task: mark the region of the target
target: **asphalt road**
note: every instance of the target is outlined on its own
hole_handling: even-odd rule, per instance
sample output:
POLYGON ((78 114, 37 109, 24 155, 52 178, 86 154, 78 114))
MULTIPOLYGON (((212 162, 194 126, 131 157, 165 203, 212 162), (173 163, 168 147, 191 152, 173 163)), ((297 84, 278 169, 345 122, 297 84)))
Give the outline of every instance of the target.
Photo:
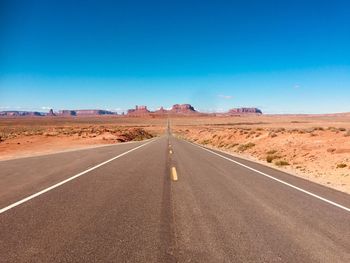
POLYGON ((151 141, 125 144, 0 162, 0 253, 0 262, 350 262, 350 196, 267 167, 218 152, 210 151, 171 136, 164 136, 151 141), (177 181, 171 180, 173 167, 177 173, 177 181))

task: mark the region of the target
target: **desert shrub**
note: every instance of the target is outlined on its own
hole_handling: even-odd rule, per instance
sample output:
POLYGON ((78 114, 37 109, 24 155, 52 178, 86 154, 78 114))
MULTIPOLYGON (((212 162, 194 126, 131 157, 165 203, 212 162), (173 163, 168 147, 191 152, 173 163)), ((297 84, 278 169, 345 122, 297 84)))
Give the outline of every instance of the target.
POLYGON ((314 127, 313 130, 315 131, 319 130, 317 131, 324 131, 324 128, 322 127, 314 127))
POLYGON ((327 151, 328 152, 332 153, 336 151, 336 148, 328 148, 327 151))
POLYGON ((266 160, 268 163, 272 163, 273 160, 280 158, 280 156, 272 154, 270 154, 266 156, 266 160))
POLYGON ((224 143, 226 142, 221 142, 221 144, 220 142, 218 146, 221 147, 225 147, 229 144, 224 143))
POLYGON ((208 138, 207 140, 203 140, 202 143, 203 144, 209 144, 211 142, 208 138))
POLYGON ((47 132, 42 135, 49 136, 56 136, 60 134, 57 132, 47 132))
POLYGON ((279 128, 275 130, 276 133, 283 132, 287 129, 284 128, 279 128))
POLYGON ((270 132, 269 135, 269 137, 273 138, 278 136, 277 135, 275 132, 270 132))
POLYGON ((242 152, 247 150, 248 149, 249 149, 255 146, 255 144, 250 142, 246 144, 241 144, 238 148, 238 150, 242 152))
POLYGON ((281 161, 277 161, 276 160, 275 165, 280 166, 286 166, 290 164, 288 162, 284 160, 279 160, 281 161))
POLYGON ((266 152, 267 154, 271 155, 276 153, 278 151, 276 150, 270 150, 266 152))
POLYGON ((343 168, 347 167, 347 164, 343 163, 340 163, 339 165, 338 163, 336 167, 339 168, 343 168))
POLYGON ((338 130, 343 132, 347 130, 346 129, 341 127, 341 128, 338 129, 338 130))
POLYGON ((235 143, 228 145, 228 148, 232 148, 239 145, 238 143, 235 143))
POLYGON ((336 127, 333 127, 331 126, 326 129, 333 131, 337 130, 336 127))
POLYGON ((314 130, 314 128, 308 128, 303 130, 307 133, 312 133, 314 130))

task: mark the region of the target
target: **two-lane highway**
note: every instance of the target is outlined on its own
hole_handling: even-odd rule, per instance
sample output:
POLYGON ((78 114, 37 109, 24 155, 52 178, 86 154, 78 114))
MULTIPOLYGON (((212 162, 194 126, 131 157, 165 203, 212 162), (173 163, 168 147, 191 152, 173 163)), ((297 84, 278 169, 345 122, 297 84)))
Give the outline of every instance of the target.
POLYGON ((150 141, 118 145, 80 151, 0 162, 0 208, 11 207, 0 215, 0 262, 350 262, 350 212, 346 210, 350 205, 349 195, 303 180, 264 166, 217 152, 213 152, 168 135, 150 141), (172 167, 177 171, 177 181, 170 180, 172 167), (12 207, 19 200, 25 201, 12 207))

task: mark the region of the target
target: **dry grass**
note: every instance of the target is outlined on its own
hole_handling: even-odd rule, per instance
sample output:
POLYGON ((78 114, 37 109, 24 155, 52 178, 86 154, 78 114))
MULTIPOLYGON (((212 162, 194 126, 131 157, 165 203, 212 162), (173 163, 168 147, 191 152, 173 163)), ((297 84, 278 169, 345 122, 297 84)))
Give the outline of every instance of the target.
POLYGON ((289 162, 288 162, 284 160, 279 160, 281 161, 276 161, 275 164, 277 166, 286 166, 290 165, 289 162))
POLYGON ((238 147, 238 151, 243 152, 255 146, 255 144, 251 142, 248 142, 250 143, 239 145, 238 147))
POLYGON ((190 120, 179 120, 173 121, 173 130, 179 135, 185 138, 200 143, 205 140, 206 146, 220 148, 243 157, 259 161, 319 183, 350 193, 350 166, 337 165, 350 163, 350 141, 348 137, 350 133, 350 114, 347 115, 319 116, 256 116, 221 118, 209 120, 208 118, 191 119, 192 125, 188 124, 190 120))

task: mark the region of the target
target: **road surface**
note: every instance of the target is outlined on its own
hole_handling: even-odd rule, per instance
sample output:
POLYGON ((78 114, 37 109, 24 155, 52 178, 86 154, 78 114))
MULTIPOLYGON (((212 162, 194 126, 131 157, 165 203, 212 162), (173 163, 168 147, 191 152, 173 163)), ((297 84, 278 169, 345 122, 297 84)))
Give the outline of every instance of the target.
POLYGON ((166 134, 154 140, 5 161, 0 162, 0 262, 350 262, 350 196, 342 193, 252 162, 233 157, 223 153, 206 149, 166 134))

